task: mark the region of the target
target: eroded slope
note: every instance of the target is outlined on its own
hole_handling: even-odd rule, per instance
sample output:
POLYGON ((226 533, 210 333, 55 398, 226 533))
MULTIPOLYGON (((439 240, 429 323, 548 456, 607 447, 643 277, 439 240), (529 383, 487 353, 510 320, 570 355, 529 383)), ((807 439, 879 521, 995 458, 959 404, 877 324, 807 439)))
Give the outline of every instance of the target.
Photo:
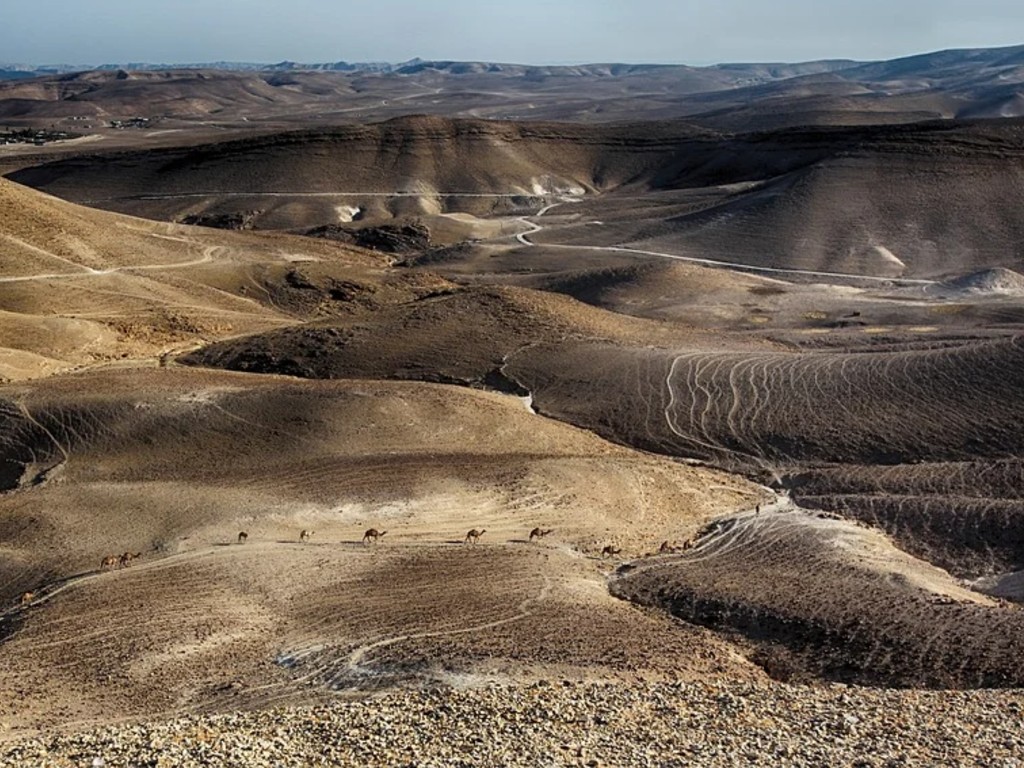
POLYGON ((624 569, 611 588, 616 595, 664 608, 683 619, 737 633, 755 646, 757 657, 774 676, 798 680, 821 676, 848 683, 924 687, 1020 687, 1024 682, 1017 659, 1022 649, 1024 616, 1019 609, 1001 606, 954 583, 946 573, 901 554, 877 533, 799 511, 768 511, 723 523, 687 553, 665 557, 624 569))
POLYGON ((767 498, 760 488, 727 475, 646 456, 533 414, 515 397, 413 383, 305 381, 174 368, 86 373, 1 389, 6 480, 15 487, 0 498, 0 589, 6 602, 0 700, 19 703, 4 718, 23 725, 149 715, 159 712, 314 700, 334 692, 472 676, 702 674, 714 670, 740 677, 758 674, 718 639, 614 600, 605 589, 601 548, 612 543, 634 557, 657 548, 660 541, 690 537, 711 518, 767 498), (141 555, 128 569, 103 570, 102 557, 127 551, 141 555), (370 526, 388 532, 376 546, 360 543, 370 526), (463 543, 469 528, 486 529, 478 545, 463 543), (534 543, 527 536, 538 525, 553 532, 534 543), (315 531, 309 543, 299 542, 301 529, 315 531), (24 590, 34 593, 25 606, 16 605, 24 590))

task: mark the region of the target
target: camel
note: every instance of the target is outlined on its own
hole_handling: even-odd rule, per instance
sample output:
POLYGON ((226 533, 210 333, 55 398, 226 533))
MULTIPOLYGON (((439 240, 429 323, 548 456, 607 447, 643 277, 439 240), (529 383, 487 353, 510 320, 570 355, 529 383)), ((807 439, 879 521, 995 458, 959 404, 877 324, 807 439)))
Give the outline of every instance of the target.
POLYGON ((363 542, 364 544, 371 543, 377 543, 379 539, 385 535, 388 531, 379 531, 374 528, 370 528, 364 533, 363 542))
POLYGON ((485 529, 481 530, 474 529, 470 530, 467 534, 465 539, 465 543, 476 544, 478 540, 486 531, 485 529))
POLYGON ((245 531, 240 531, 237 538, 237 543, 242 544, 246 543, 248 535, 245 531))
POLYGON ((35 597, 35 593, 30 591, 22 594, 20 601, 20 606, 26 606, 32 602, 35 597))
POLYGON ((664 541, 660 546, 659 550, 659 554, 674 553, 677 549, 668 541, 664 541))
POLYGON ((606 545, 603 549, 601 553, 602 557, 613 556, 619 555, 622 549, 612 546, 614 545, 606 545))
POLYGON ((101 564, 101 570, 111 570, 118 566, 119 560, 118 556, 114 555, 107 555, 102 559, 101 564))
POLYGON ((137 553, 125 552, 120 557, 118 562, 121 568, 125 568, 131 565, 132 561, 140 557, 141 557, 141 553, 137 553))
POLYGON ((540 527, 536 527, 530 532, 529 536, 529 540, 532 541, 536 538, 537 539, 541 539, 546 536, 553 532, 553 529, 541 529, 540 527))
POLYGON ((300 534, 300 541, 305 542, 309 541, 314 532, 310 530, 303 529, 300 534))

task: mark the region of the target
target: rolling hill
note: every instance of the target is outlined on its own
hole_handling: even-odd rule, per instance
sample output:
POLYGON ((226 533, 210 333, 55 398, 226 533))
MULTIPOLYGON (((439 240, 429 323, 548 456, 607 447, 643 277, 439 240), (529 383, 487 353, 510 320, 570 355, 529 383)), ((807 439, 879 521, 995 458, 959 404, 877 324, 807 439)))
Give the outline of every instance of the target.
POLYGON ((197 215, 245 218, 258 228, 303 230, 355 221, 354 227, 420 219, 443 240, 474 237, 500 239, 522 230, 521 215, 550 209, 549 221, 529 238, 539 246, 600 246, 768 269, 899 279, 933 279, 984 268, 1022 269, 1022 225, 1016 201, 1024 191, 1018 160, 1024 156, 1024 128, 1019 120, 926 123, 917 125, 806 129, 736 135, 713 134, 679 122, 595 126, 474 121, 411 117, 374 125, 287 133, 196 147, 83 156, 16 171, 12 179, 70 199, 130 214, 175 221, 197 215), (481 218, 502 226, 481 229, 481 218))
POLYGON ((607 594, 598 553, 609 540, 638 556, 666 538, 686 538, 717 514, 739 508, 764 494, 756 486, 715 471, 688 467, 609 444, 585 432, 535 416, 514 397, 410 383, 303 381, 170 367, 165 370, 92 372, 0 389, 6 493, 0 496, 0 593, 6 606, 26 589, 35 592, 32 604, 0 616, 5 662, 0 675, 0 715, 17 727, 50 727, 176 711, 219 711, 317 701, 342 693, 501 674, 518 680, 545 676, 700 676, 715 668, 737 679, 758 679, 762 674, 712 634, 639 611, 607 594), (137 564, 111 571, 100 567, 106 553, 140 552, 137 564), (371 525, 388 533, 374 546, 359 541, 371 525), (478 545, 461 543, 470 527, 487 529, 478 545), (538 524, 554 532, 538 544, 526 536, 538 524), (300 542, 300 529, 316 532, 309 542, 300 542))
POLYGON ((296 318, 343 311, 361 295, 359 286, 373 284, 374 302, 415 295, 419 279, 381 280, 383 263, 374 256, 324 241, 275 235, 263 236, 160 223, 86 209, 0 179, 0 239, 5 255, 0 271, 0 347, 0 378, 29 378, 77 366, 112 363, 126 359, 149 358, 218 338, 295 323, 296 318), (287 277, 303 262, 309 277, 300 285, 287 277))
POLYGON ((830 60, 792 63, 728 63, 705 67, 611 63, 553 66, 474 61, 413 60, 399 63, 346 63, 213 64, 177 66, 135 64, 103 67, 94 71, 12 71, 11 75, 38 74, 32 81, 14 81, 0 88, 0 98, 8 102, 2 116, 30 122, 77 116, 127 117, 140 114, 189 123, 208 122, 237 128, 250 121, 273 122, 375 120, 418 113, 446 116, 590 122, 689 118, 705 126, 731 131, 798 126, 906 122, 935 118, 1020 116, 1020 83, 1024 80, 1019 47, 948 50, 877 62, 830 60))
MULTIPOLYGON (((456 61, 187 69, 114 68, 0 83, 0 119, 65 126, 140 117, 65 144, 0 146, 0 287, 0 740, 133 721, 356 700, 385 691, 492 686, 534 707, 546 686, 695 686, 717 701, 710 709, 663 708, 675 731, 701 735, 737 722, 764 730, 746 694, 767 690, 784 709, 812 691, 850 703, 845 685, 925 689, 1020 688, 1024 589, 1024 225, 1024 120, 1018 114, 1024 49, 946 51, 891 61, 672 67, 608 64, 555 67, 456 61)), ((820 736, 859 739, 860 720, 803 709, 820 736)), ((962 697, 876 696, 947 714, 962 697)), ((539 710, 536 720, 617 727, 613 721, 539 710)), ((743 752, 753 762, 790 759, 795 752, 743 752)), ((572 744, 546 762, 585 762, 572 744)), ((899 744, 902 731, 886 713, 884 738, 899 744)), ((1008 704, 990 722, 1017 722, 1008 704)))

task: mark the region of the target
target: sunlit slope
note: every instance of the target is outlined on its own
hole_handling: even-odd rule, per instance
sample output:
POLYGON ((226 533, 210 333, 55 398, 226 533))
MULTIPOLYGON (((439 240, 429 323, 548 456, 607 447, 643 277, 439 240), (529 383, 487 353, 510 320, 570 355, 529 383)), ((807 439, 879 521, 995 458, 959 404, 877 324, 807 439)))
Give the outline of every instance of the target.
POLYGON ((760 674, 714 635, 636 610, 606 593, 600 551, 610 543, 635 557, 692 535, 712 517, 745 508, 767 494, 741 479, 637 453, 531 413, 517 398, 435 385, 370 382, 317 382, 173 368, 69 375, 0 390, 4 495, 0 496, 0 585, 5 609, 0 621, 6 663, 0 675, 4 717, 19 724, 63 723, 202 708, 217 710, 317 700, 334 692, 491 675, 510 677, 726 674, 734 678, 760 674), (140 553, 129 568, 102 570, 106 554, 140 553), (388 532, 376 545, 360 541, 369 527, 388 532), (463 543, 470 528, 485 530, 478 544, 463 543), (540 542, 528 539, 534 526, 552 531, 540 542), (23 608, 17 600, 26 590, 34 593, 23 608))
MULTIPOLYGON (((29 378, 74 366, 146 357, 220 337, 276 327, 300 317, 343 311, 347 293, 332 301, 331 290, 336 283, 381 285, 382 264, 370 256, 325 242, 274 235, 258 236, 165 224, 84 208, 0 179, 0 306, 0 377, 11 379, 29 378), (300 287, 287 279, 302 261, 309 276, 300 287)), ((388 300, 392 290, 379 290, 378 299, 388 300)), ((394 289, 410 295, 416 287, 394 289)))
POLYGON ((559 529, 560 539, 590 550, 610 537, 637 552, 696 525, 709 514, 757 495, 747 482, 637 454, 576 429, 535 416, 515 397, 419 384, 312 381, 172 368, 83 374, 3 389, 3 498, 6 595, 96 567, 107 550, 141 551, 155 557, 232 540, 241 528, 254 537, 294 538, 304 526, 342 540, 360 539, 365 528, 407 529, 413 541, 462 539, 471 526, 520 539, 537 525, 559 529))

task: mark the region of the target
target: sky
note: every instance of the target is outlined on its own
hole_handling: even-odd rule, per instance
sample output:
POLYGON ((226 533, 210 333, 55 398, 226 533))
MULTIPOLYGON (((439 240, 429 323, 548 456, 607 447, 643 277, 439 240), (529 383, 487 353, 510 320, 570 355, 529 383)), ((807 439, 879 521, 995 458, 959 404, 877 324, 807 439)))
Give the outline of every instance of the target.
POLYGON ((557 64, 603 62, 706 64, 739 61, 794 61, 827 58, 880 59, 955 47, 981 47, 1024 44, 1024 2, 1016 0, 648 0, 280 0, 4 0, 0 16, 0 62, 35 64, 255 62, 403 61, 414 58, 557 64))

